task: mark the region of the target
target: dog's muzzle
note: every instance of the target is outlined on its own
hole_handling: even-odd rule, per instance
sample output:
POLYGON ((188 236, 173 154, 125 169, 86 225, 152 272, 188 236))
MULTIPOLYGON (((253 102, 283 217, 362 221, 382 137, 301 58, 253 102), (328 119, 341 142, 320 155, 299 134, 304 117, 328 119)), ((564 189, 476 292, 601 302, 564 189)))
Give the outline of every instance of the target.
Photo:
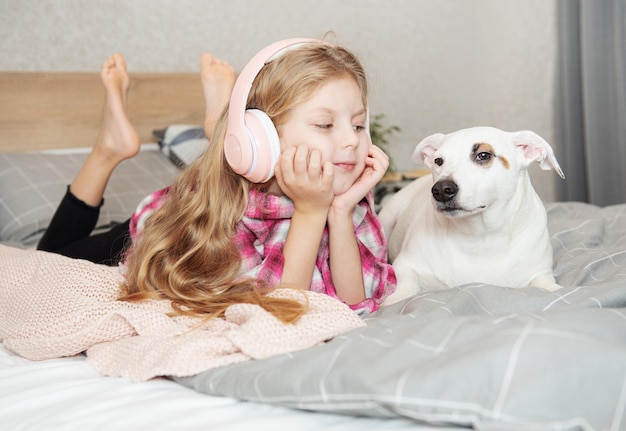
POLYGON ((439 202, 444 203, 451 201, 455 197, 458 192, 458 187, 455 182, 451 180, 445 179, 446 180, 441 180, 435 183, 431 189, 431 192, 435 200, 439 202))
POLYGON ((453 180, 447 179, 439 180, 432 186, 431 191, 433 197, 436 210, 448 217, 459 217, 468 216, 485 210, 486 205, 480 205, 470 208, 464 207, 459 201, 459 187, 453 180))
POLYGON ((458 185, 453 181, 449 179, 445 179, 436 182, 430 190, 435 201, 436 210, 448 217, 455 217, 463 215, 467 215, 467 211, 463 208, 459 206, 458 200, 456 198, 459 191, 458 185))

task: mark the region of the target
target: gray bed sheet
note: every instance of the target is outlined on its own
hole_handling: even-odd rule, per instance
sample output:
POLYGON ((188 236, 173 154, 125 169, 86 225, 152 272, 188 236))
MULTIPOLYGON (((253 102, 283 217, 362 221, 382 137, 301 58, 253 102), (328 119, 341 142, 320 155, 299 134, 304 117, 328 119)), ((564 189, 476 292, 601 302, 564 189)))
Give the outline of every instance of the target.
POLYGON ((552 293, 533 288, 511 289, 492 285, 470 284, 442 291, 419 295, 364 317, 367 326, 342 335, 320 346, 292 353, 211 370, 189 378, 177 379, 179 383, 204 393, 275 404, 300 409, 359 416, 402 417, 414 420, 416 424, 489 430, 626 430, 626 204, 602 208, 580 203, 548 203, 549 228, 555 253, 555 274, 563 289, 552 293))

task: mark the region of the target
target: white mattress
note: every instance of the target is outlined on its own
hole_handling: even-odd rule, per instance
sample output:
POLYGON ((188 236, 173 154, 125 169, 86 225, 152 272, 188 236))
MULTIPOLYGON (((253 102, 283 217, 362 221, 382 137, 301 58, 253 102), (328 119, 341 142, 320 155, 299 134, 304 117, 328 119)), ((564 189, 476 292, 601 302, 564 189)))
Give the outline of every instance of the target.
POLYGON ((348 416, 308 412, 264 404, 238 401, 230 398, 216 397, 199 393, 166 379, 156 379, 142 383, 135 383, 123 378, 112 378, 102 376, 87 364, 83 355, 73 357, 40 361, 31 361, 13 354, 0 344, 0 430, 88 430, 101 429, 121 431, 126 430, 229 430, 316 430, 325 429, 355 431, 383 429, 390 430, 410 429, 415 430, 425 430, 433 428, 419 426, 412 422, 401 419, 357 418, 348 416))

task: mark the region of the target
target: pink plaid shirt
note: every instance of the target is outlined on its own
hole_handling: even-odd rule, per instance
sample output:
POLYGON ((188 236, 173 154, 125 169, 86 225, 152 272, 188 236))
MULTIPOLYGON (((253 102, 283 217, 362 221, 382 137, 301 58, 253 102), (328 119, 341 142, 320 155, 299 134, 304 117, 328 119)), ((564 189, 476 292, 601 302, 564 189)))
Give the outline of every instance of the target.
MULTIPOLYGON (((294 210, 293 202, 288 197, 280 197, 251 190, 247 209, 242 219, 237 225, 233 241, 242 255, 242 274, 260 279, 271 285, 278 285, 281 281, 284 263, 283 249, 294 210)), ((387 244, 380 222, 372 210, 371 201, 371 193, 354 208, 353 223, 360 253, 366 297, 361 303, 349 306, 357 312, 374 312, 385 298, 396 289, 396 277, 392 265, 388 263, 387 244)), ((326 227, 320 244, 310 290, 323 293, 341 300, 337 294, 331 277, 330 266, 328 227, 326 227)), ((131 218, 130 229, 131 235, 134 241, 141 232, 145 219, 160 205, 168 190, 167 188, 154 193, 143 200, 131 218)))

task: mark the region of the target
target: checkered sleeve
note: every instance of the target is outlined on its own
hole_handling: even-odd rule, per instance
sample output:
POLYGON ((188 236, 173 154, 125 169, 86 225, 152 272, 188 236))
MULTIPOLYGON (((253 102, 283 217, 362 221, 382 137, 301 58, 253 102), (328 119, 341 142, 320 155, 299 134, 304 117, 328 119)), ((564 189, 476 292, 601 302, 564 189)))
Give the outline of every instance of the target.
POLYGON ((146 219, 153 213, 163 204, 164 198, 169 193, 169 187, 167 187, 154 192, 143 199, 138 206, 130 218, 129 229, 133 243, 137 243, 136 242, 143 231, 146 219))
POLYGON ((351 306, 355 311, 364 312, 371 312, 376 311, 387 296, 394 292, 397 284, 395 272, 392 266, 388 261, 387 242, 380 221, 368 204, 366 214, 360 224, 356 226, 355 231, 361 259, 366 299, 360 303, 351 306))
POLYGON ((242 258, 242 272, 247 276, 259 279, 271 286, 276 286, 280 284, 284 265, 283 247, 290 225, 289 220, 262 220, 245 217, 237 226, 233 240, 242 258))

